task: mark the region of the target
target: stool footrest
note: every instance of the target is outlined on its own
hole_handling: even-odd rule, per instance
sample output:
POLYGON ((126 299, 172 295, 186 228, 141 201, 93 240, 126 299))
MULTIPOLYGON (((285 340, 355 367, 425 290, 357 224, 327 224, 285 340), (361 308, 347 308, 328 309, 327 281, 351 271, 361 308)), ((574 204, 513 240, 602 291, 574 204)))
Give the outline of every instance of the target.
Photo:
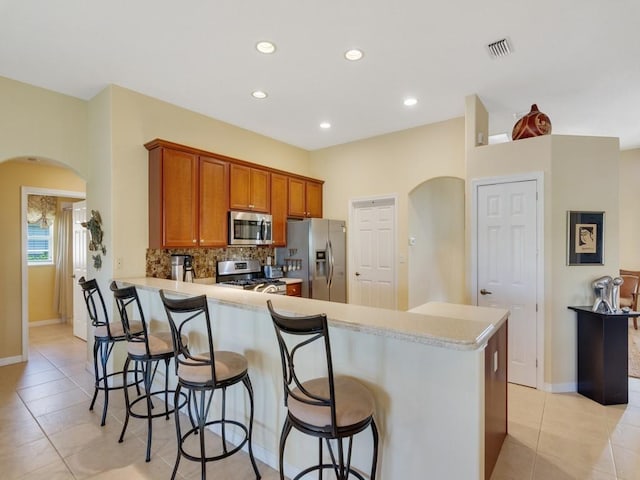
MULTIPOLYGON (((175 405, 170 409, 164 409, 160 412, 151 414, 143 413, 137 413, 133 411, 133 407, 139 402, 146 400, 146 396, 143 395, 130 402, 128 407, 130 416, 136 418, 156 418, 169 415, 175 412, 175 405)), ((181 400, 177 408, 180 409, 186 405, 188 399, 185 393, 180 392, 181 400)), ((159 395, 164 395, 166 391, 162 390, 157 390, 159 391, 150 392, 150 396, 159 395)), ((174 393, 175 395, 175 390, 168 390, 167 394, 173 398, 174 393)))
MULTIPOLYGON (((248 441, 248 428, 243 424, 234 420, 216 420, 205 423, 204 428, 205 428, 211 425, 234 425, 242 430, 244 438, 233 448, 219 455, 213 456, 208 456, 204 459, 206 462, 220 460, 228 457, 239 451, 248 441)), ((199 434, 199 427, 193 427, 181 436, 180 449, 182 455, 186 458, 192 461, 201 462, 202 458, 198 456, 190 455, 184 448, 184 442, 189 436, 199 434)))
MULTIPOLYGON (((143 379, 141 376, 137 381, 134 376, 125 386, 124 384, 118 385, 108 385, 106 389, 111 390, 117 390, 122 389, 126 386, 127 387, 131 387, 137 385, 143 384, 143 379)), ((104 381, 106 376, 100 376, 95 380, 94 385, 95 388, 102 391, 105 390, 104 381)), ((114 377, 123 377, 123 371, 119 371, 117 372, 113 372, 106 375, 107 379, 114 377)), ((132 370, 128 373, 133 374, 138 373, 142 375, 142 370, 132 370)))

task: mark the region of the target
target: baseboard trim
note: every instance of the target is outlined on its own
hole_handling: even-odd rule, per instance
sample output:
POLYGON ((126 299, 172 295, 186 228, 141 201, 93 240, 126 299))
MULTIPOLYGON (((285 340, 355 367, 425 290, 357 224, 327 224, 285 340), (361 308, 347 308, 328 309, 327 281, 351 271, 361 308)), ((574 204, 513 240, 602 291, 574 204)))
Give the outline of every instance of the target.
POLYGON ((577 392, 577 384, 574 382, 569 382, 567 383, 553 383, 555 384, 545 383, 544 386, 544 390, 551 393, 572 393, 577 392))
POLYGON ((0 366, 4 366, 19 363, 24 361, 22 356, 15 356, 11 357, 8 357, 0 358, 0 366))
POLYGON ((58 318, 56 319, 48 319, 30 322, 29 323, 29 327, 37 327, 49 325, 65 323, 62 319, 58 318))

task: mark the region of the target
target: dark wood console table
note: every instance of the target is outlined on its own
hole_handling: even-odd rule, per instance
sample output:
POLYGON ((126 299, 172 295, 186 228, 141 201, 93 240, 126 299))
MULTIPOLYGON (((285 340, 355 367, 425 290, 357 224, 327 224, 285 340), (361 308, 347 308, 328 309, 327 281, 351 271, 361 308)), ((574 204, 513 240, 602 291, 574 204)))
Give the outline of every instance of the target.
POLYGON ((640 312, 634 312, 610 314, 593 312, 591 306, 573 306, 568 308, 575 311, 577 315, 578 392, 583 395, 605 405, 628 403, 628 318, 640 316, 640 312))

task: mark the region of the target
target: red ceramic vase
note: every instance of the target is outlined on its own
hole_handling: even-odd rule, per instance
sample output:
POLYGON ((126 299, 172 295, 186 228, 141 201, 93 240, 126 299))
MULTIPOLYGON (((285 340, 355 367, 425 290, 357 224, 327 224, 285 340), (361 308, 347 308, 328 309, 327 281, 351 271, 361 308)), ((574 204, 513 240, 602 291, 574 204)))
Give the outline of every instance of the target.
POLYGON ((529 113, 528 113, 519 119, 514 126, 512 133, 512 139, 515 140, 550 134, 552 130, 552 126, 549 117, 545 114, 539 111, 537 105, 533 104, 529 113))

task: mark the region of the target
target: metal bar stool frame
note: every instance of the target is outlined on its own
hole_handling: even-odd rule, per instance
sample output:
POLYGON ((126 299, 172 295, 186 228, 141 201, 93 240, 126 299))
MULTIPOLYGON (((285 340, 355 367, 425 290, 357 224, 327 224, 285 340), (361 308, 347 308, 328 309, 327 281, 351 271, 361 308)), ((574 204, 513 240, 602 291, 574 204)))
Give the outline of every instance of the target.
MULTIPOLYGON (((161 349, 155 352, 150 345, 150 339, 159 338, 163 333, 150 334, 139 297, 135 286, 123 287, 119 288, 115 280, 109 285, 114 296, 128 345, 128 352, 123 371, 123 378, 126 378, 130 361, 138 362, 143 373, 144 394, 142 396, 138 391, 138 397, 131 402, 127 387, 124 391, 126 410, 125 421, 118 442, 123 443, 130 417, 147 419, 147 440, 145 461, 149 463, 151 456, 151 451, 153 424, 153 419, 164 416, 167 421, 176 409, 176 405, 181 409, 187 402, 186 394, 173 396, 174 403, 173 407, 169 408, 169 393, 174 394, 176 390, 169 390, 169 367, 170 361, 175 355, 170 334, 166 334, 169 349, 161 349), (164 389, 153 391, 153 382, 160 362, 164 362, 165 370, 164 389), (163 393, 165 406, 162 411, 154 413, 153 396, 163 393), (131 329, 132 322, 129 315, 135 315, 135 311, 142 326, 142 334, 131 329), (146 402, 146 412, 140 413, 134 411, 134 406, 140 402, 146 402)), ((182 342, 186 347, 187 339, 183 337, 182 342)))
POLYGON ((176 374, 178 378, 178 385, 176 389, 176 399, 183 388, 189 390, 189 416, 191 420, 192 428, 182 433, 178 413, 176 409, 176 432, 178 443, 177 456, 171 479, 175 478, 182 455, 189 460, 201 463, 201 479, 206 480, 206 463, 226 458, 241 450, 247 443, 250 460, 257 480, 261 478, 254 456, 252 446, 252 436, 254 412, 254 397, 246 360, 242 355, 232 352, 218 351, 214 350, 210 316, 205 295, 178 299, 168 298, 163 290, 159 291, 171 328, 176 356, 176 374), (239 383, 243 384, 249 396, 249 422, 248 426, 238 421, 226 418, 226 388, 239 383), (179 340, 187 326, 191 327, 198 319, 206 325, 208 353, 200 354, 192 354, 180 344, 179 340), (213 425, 219 425, 221 429, 222 445, 222 453, 211 456, 206 455, 205 448, 204 429, 213 425), (226 433, 227 425, 234 425, 243 432, 244 438, 230 450, 227 446, 226 433), (222 390, 221 419, 208 420, 212 399, 216 390, 222 390), (186 451, 184 444, 191 435, 199 435, 200 456, 193 455, 186 451), (217 367, 221 364, 229 365, 239 360, 241 364, 240 368, 231 368, 232 375, 225 377, 217 372, 217 367), (208 379, 204 381, 193 381, 187 373, 188 369, 196 369, 208 379), (192 415, 192 411, 195 415, 195 423, 192 415))
POLYGON ((130 383, 125 375, 123 385, 109 385, 109 379, 123 375, 124 370, 108 372, 108 364, 113 348, 117 342, 125 342, 126 338, 123 331, 110 322, 105 302, 98 284, 95 279, 86 280, 85 277, 81 277, 78 282, 82 290, 89 318, 94 329, 93 359, 94 367, 94 393, 88 410, 93 411, 99 390, 104 392, 104 401, 101 422, 101 426, 105 426, 109 400, 109 391, 122 389, 126 386, 135 385, 139 393, 139 385, 143 380, 137 376, 142 372, 136 363, 134 370, 134 381, 130 383))
MULTIPOLYGON (((318 439, 319 449, 318 464, 305 469, 291 480, 297 480, 312 472, 317 471, 321 480, 323 470, 333 470, 338 480, 347 480, 351 475, 360 480, 366 479, 362 474, 351 467, 353 436, 363 431, 370 426, 373 438, 373 455, 370 479, 375 480, 377 466, 378 446, 378 431, 373 415, 373 398, 363 385, 357 388, 364 399, 371 403, 370 415, 364 415, 357 422, 338 426, 338 409, 336 405, 336 385, 333 368, 327 318, 325 314, 306 316, 286 316, 275 312, 271 300, 267 300, 267 306, 272 318, 281 355, 284 393, 284 403, 288 411, 282 430, 279 446, 279 459, 280 479, 284 480, 283 466, 286 440, 292 428, 318 439), (303 382, 296 372, 295 363, 296 353, 317 341, 323 341, 325 354, 327 377, 303 382), (293 414, 291 406, 294 402, 304 408, 329 410, 329 422, 325 425, 317 425, 305 422, 293 414), (325 441, 332 463, 323 463, 323 440, 325 441), (323 384, 328 394, 313 393, 309 388, 323 384), (334 439, 337 446, 337 455, 329 441, 334 439), (344 439, 348 439, 346 458, 343 443, 344 439)), ((354 380, 343 377, 344 385, 360 385, 354 380)))

